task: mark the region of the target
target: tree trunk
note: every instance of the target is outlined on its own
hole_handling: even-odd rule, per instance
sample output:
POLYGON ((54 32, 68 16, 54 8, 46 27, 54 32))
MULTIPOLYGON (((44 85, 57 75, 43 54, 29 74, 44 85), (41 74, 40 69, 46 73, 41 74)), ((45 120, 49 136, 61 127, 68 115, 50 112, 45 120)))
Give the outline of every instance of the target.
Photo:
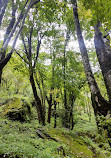
POLYGON ((106 87, 108 96, 109 96, 109 100, 111 101, 111 50, 110 45, 108 39, 109 41, 107 34, 106 37, 104 35, 104 39, 101 32, 100 31, 101 23, 98 21, 96 25, 94 26, 95 32, 94 42, 95 46, 96 52, 98 59, 102 72, 106 87))
POLYGON ((70 95, 71 106, 70 109, 70 118, 69 119, 70 129, 73 130, 74 126, 73 113, 73 108, 74 102, 76 98, 74 97, 73 90, 70 95))
MULTIPOLYGON (((36 72, 34 71, 36 82, 40 91, 42 103, 43 106, 44 104, 44 108, 42 109, 44 109, 43 113, 45 113, 45 100, 46 98, 49 106, 48 111, 48 117, 47 122, 50 123, 51 121, 51 114, 52 100, 52 94, 50 94, 50 99, 48 99, 48 95, 47 97, 46 93, 43 80, 40 70, 38 70, 40 77, 40 78, 42 85, 43 91, 41 88, 39 80, 38 80, 36 72)), ((24 42, 24 44, 25 44, 25 43, 24 42)), ((26 48, 26 50, 27 50, 27 49, 26 48)))
POLYGON ((2 75, 2 70, 0 70, 0 87, 1 87, 2 75))
MULTIPOLYGON (((9 26, 8 26, 5 34, 4 41, 3 41, 3 46, 14 25, 15 22, 15 13, 16 13, 16 9, 17 9, 14 5, 14 4, 12 4, 12 18, 11 21, 10 21, 9 26)), ((5 58, 6 51, 4 51, 5 49, 1 49, 1 52, 0 52, 0 62, 3 61, 5 58)), ((2 79, 2 69, 0 70, 0 85, 1 85, 1 79, 2 79)), ((7 6, 8 1, 5 2, 6 3, 4 6, 5 7, 7 6)), ((2 24, 0 23, 0 25, 2 24)), ((1 21, 1 18, 0 18, 1 21)), ((8 62, 8 59, 7 62, 8 62)), ((4 11, 6 11, 4 10, 4 11)), ((14 3, 14 2, 13 2, 14 3)), ((5 12, 4 12, 5 13, 5 12)), ((1 17, 1 16, 0 16, 1 17)))
POLYGON ((50 125, 51 120, 51 116, 52 106, 52 94, 50 94, 50 99, 48 101, 48 106, 49 104, 48 111, 48 117, 47 121, 50 125))
POLYGON ((42 105, 41 106, 41 101, 37 93, 37 91, 34 79, 33 74, 33 72, 30 72, 30 81, 32 88, 35 100, 36 100, 36 106, 38 114, 38 119, 40 124, 41 122, 44 126, 45 124, 45 117, 43 111, 44 111, 42 105))
POLYGON ((55 100, 54 102, 54 128, 56 128, 57 124, 57 119, 56 121, 57 116, 56 109, 57 102, 55 100))
POLYGON ((90 99, 88 95, 87 90, 86 93, 87 96, 85 100, 87 111, 87 113, 89 118, 89 122, 91 122, 91 104, 89 99, 90 99))
POLYGON ((48 111, 48 117, 47 121, 50 125, 51 120, 51 116, 52 104, 49 104, 48 111))
MULTIPOLYGON (((51 83, 52 81, 51 85, 51 89, 50 98, 48 99, 47 97, 48 105, 49 103, 48 112, 48 120, 47 121, 50 125, 51 119, 52 105, 53 105, 52 102, 53 100, 52 91, 54 91, 54 87, 55 87, 54 83, 55 69, 55 65, 54 61, 55 63, 55 58, 56 56, 54 50, 53 50, 51 63, 52 65, 52 78, 51 83)), ((51 46, 50 47, 51 49, 51 46)), ((51 50, 50 51, 51 53, 51 50)))
POLYGON ((15 5, 14 1, 12 1, 12 18, 7 28, 4 38, 3 45, 4 45, 6 40, 10 33, 15 23, 15 16, 17 8, 16 3, 15 5))
MULTIPOLYGON (((2 48, 0 51, 0 62, 4 59, 5 55, 3 55, 7 52, 6 51, 5 52, 2 48)), ((0 64, 0 84, 1 86, 2 76, 2 69, 0 64)))
POLYGON ((0 28, 1 26, 2 20, 5 13, 6 7, 7 9, 7 5, 9 1, 10 0, 5 0, 2 2, 0 2, 0 28))
POLYGON ((80 25, 79 20, 77 8, 77 4, 76 0, 72 0, 73 13, 75 22, 75 24, 77 35, 78 40, 80 49, 83 62, 85 73, 88 83, 91 93, 92 104, 94 111, 95 115, 97 115, 97 114, 106 116, 109 109, 110 111, 111 107, 110 103, 105 100, 102 96, 99 89, 97 84, 96 82, 90 66, 87 50, 86 48, 82 34, 80 25))
POLYGON ((64 122, 64 126, 67 128, 69 128, 69 120, 68 111, 67 98, 66 84, 66 49, 69 38, 69 31, 67 31, 66 39, 65 40, 64 50, 63 54, 64 52, 63 57, 63 72, 64 86, 64 103, 65 113, 65 117, 64 120, 65 118, 64 122))

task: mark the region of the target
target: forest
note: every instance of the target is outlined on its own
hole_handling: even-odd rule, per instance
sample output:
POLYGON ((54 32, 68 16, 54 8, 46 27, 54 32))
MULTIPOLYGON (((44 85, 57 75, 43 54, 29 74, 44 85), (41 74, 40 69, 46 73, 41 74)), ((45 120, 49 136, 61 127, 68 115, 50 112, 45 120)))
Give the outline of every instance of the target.
POLYGON ((111 158, 111 58, 111 47, 110 43, 111 39, 111 0, 0 0, 0 158, 111 158))

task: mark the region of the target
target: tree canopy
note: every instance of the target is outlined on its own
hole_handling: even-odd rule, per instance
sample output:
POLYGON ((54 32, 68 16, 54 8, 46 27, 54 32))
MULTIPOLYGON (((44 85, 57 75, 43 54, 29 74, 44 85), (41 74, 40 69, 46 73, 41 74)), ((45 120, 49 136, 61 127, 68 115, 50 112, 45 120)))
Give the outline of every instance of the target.
MULTIPOLYGON (((54 129, 58 126, 58 118, 62 125, 62 126, 72 131, 76 123, 74 119, 76 114, 76 110, 81 111, 82 108, 86 112, 90 122, 92 113, 93 114, 98 128, 102 136, 101 129, 105 131, 107 128, 109 131, 105 136, 111 145, 111 138, 109 125, 105 126, 104 125, 110 117, 111 111, 111 54, 110 41, 111 19, 111 1, 109 0, 42 0, 0 0, 0 32, 1 36, 0 43, 0 86, 1 96, 0 101, 3 102, 15 98, 22 98, 22 101, 27 100, 30 102, 32 108, 36 108, 38 122, 44 126, 48 123, 54 122, 54 129)), ((25 107, 29 107, 25 103, 25 107)), ((30 110, 28 110, 29 114, 30 110)))

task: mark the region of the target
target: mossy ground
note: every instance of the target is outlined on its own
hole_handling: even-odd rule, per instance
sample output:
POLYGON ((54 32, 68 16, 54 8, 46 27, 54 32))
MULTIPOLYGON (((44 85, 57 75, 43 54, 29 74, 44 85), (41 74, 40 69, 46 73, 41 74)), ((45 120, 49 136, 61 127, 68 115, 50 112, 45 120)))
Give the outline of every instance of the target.
MULTIPOLYGON (((97 128, 93 117, 91 122, 89 122, 87 114, 83 113, 80 115, 76 115, 75 114, 76 118, 74 118, 75 122, 76 122, 73 130, 71 131, 62 127, 61 120, 61 118, 57 117, 57 128, 53 128, 54 124, 54 121, 52 116, 51 124, 46 124, 46 126, 42 126, 38 123, 36 110, 34 107, 31 109, 32 113, 32 118, 28 121, 30 122, 25 122, 13 121, 9 120, 2 115, 0 115, 0 158, 4 158, 2 157, 9 158, 110 158, 111 156, 110 151, 111 153, 111 149, 108 144, 108 143, 104 141, 104 140, 97 132, 97 128), (54 139, 48 139, 46 136, 44 140, 38 136, 36 131, 39 130, 39 129, 49 135, 54 139), (104 148, 100 148, 101 142, 104 144, 104 148), (58 150, 62 146, 63 150, 58 150), (65 157, 63 151, 64 150, 65 152, 65 157), (55 138, 58 141, 54 141, 55 138)), ((1 105, 0 108, 0 114, 3 110, 2 106, 1 105)))
POLYGON ((101 154, 100 152, 93 152, 91 145, 85 142, 78 134, 73 131, 69 131, 66 129, 58 127, 55 129, 51 126, 47 125, 43 127, 39 125, 37 120, 33 120, 30 122, 25 123, 21 123, 17 121, 13 121, 13 122, 6 119, 1 118, 0 123, 0 154, 1 158, 3 157, 12 158, 60 158, 64 157, 71 158, 96 158, 94 157, 101 158, 106 158, 105 154, 101 154), (43 139, 37 136, 36 129, 41 129, 51 136, 51 137, 56 139, 58 141, 57 142, 53 140, 49 139, 43 139), (63 151, 58 151, 58 149, 61 145, 64 149, 66 156, 63 156, 63 151))

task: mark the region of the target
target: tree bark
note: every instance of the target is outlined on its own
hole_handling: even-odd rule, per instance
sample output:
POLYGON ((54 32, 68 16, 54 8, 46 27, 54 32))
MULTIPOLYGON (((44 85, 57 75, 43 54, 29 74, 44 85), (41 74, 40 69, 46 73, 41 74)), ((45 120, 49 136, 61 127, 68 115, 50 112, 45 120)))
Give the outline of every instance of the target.
MULTIPOLYGON (((47 100, 47 103, 48 103, 49 107, 48 107, 48 118, 47 121, 50 124, 51 121, 51 110, 52 110, 52 93, 50 93, 50 98, 48 98, 47 94, 46 94, 45 87, 44 87, 44 82, 43 82, 43 79, 40 70, 37 71, 39 72, 40 78, 42 84, 43 92, 42 89, 41 89, 39 81, 38 81, 38 79, 37 79, 37 74, 35 75, 35 78, 36 78, 36 82, 38 86, 39 87, 40 93, 41 94, 42 105, 44 105, 45 99, 47 100)), ((35 73, 35 72, 34 73, 35 73)), ((45 108, 44 108, 45 109, 45 108)), ((45 111, 45 110, 44 111, 45 111)))
MULTIPOLYGON (((33 27, 31 27, 30 30, 29 34, 27 38, 28 38, 28 45, 26 45, 23 34, 21 34, 22 40, 24 46, 26 57, 27 55, 29 70, 30 82, 31 84, 34 97, 35 98, 37 111, 39 123, 43 123, 41 124, 45 125, 45 107, 44 103, 41 89, 40 84, 38 81, 37 77, 35 74, 36 80, 36 81, 40 90, 41 94, 42 102, 37 93, 37 90, 34 78, 34 69, 36 65, 36 62, 34 67, 33 65, 33 60, 34 62, 32 55, 33 55, 32 50, 32 39, 33 27)), ((38 42, 37 48, 38 46, 38 52, 36 53, 39 53, 40 44, 38 42)))
POLYGON ((70 92, 70 99, 71 103, 70 112, 69 125, 70 123, 70 129, 73 130, 74 126, 73 113, 73 108, 74 102, 76 98, 74 96, 74 92, 72 92, 74 91, 70 92))
POLYGON ((57 117, 57 114, 56 109, 57 103, 58 102, 54 101, 54 128, 56 128, 57 124, 57 119, 56 121, 57 117))
POLYGON ((110 111, 111 107, 110 103, 105 100, 102 96, 99 89, 97 84, 96 82, 90 66, 87 50, 85 45, 81 30, 79 19, 78 15, 77 4, 76 0, 72 0, 73 13, 74 17, 76 32, 77 32, 77 36, 79 44, 81 54, 83 62, 85 73, 88 83, 91 93, 92 104, 94 111, 95 115, 102 115, 106 116, 108 111, 109 109, 110 111))
POLYGON ((3 0, 5 1, 2 0, 0 3, 0 28, 1 26, 2 20, 5 13, 6 7, 7 9, 7 5, 9 1, 10 0, 3 0))
MULTIPOLYGON (((9 35, 5 41, 4 46, 3 44, 3 49, 6 49, 11 39, 12 38, 15 31, 21 20, 23 19, 22 23, 20 28, 24 26, 23 25, 25 21, 25 19, 30 8, 31 4, 31 0, 30 1, 29 5, 28 5, 26 10, 24 14, 24 11, 26 6, 28 2, 28 0, 27 0, 19 16, 17 21, 14 25, 9 35)), ((20 29, 19 28, 19 30, 20 30, 20 29)), ((19 31, 18 30, 18 32, 19 32, 19 31)))
POLYGON ((13 0, 12 1, 12 18, 7 28, 4 39, 3 44, 4 46, 4 44, 12 29, 15 23, 15 15, 17 8, 17 7, 13 0))
POLYGON ((103 38, 103 36, 100 30, 101 25, 102 24, 98 21, 96 25, 94 26, 95 32, 94 42, 95 46, 96 52, 98 59, 102 72, 103 76, 107 91, 108 97, 109 95, 109 99, 111 102, 111 50, 109 42, 107 38, 108 36, 103 38))
POLYGON ((2 70, 0 70, 0 87, 1 87, 2 75, 2 70))
POLYGON ((32 88, 34 97, 36 101, 36 105, 38 116, 39 123, 43 123, 41 124, 45 125, 45 117, 43 112, 43 108, 41 104, 41 101, 37 93, 37 91, 34 79, 33 74, 33 70, 31 70, 30 73, 30 81, 32 88))
POLYGON ((52 106, 52 93, 50 93, 50 99, 47 98, 48 106, 49 104, 48 111, 48 117, 47 121, 50 125, 51 120, 51 116, 52 106))

